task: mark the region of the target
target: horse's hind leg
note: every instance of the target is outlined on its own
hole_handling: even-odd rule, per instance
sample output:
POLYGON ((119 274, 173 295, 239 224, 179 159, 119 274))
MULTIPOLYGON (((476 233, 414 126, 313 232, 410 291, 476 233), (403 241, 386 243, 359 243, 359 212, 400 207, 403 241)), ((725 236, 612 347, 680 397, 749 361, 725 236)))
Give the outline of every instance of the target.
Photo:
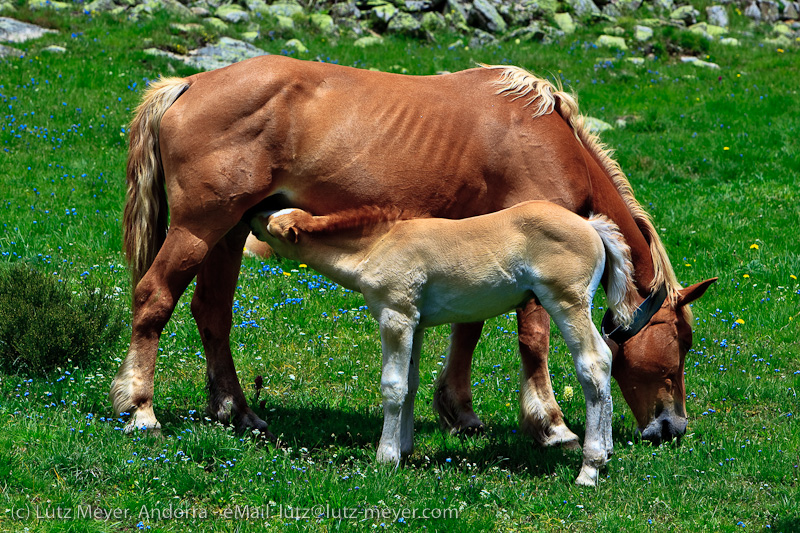
POLYGON ((470 384, 471 366, 474 350, 480 338, 483 322, 453 324, 449 350, 442 369, 438 377, 434 394, 433 406, 439 415, 440 425, 453 434, 472 435, 483 431, 483 423, 474 412, 472 402, 472 392, 470 384))
POLYGON ((150 268, 134 289, 132 336, 128 354, 118 371, 111 387, 110 396, 116 413, 128 412, 132 414, 124 432, 136 429, 156 429, 160 427, 153 411, 154 374, 160 333, 170 317, 178 300, 194 276, 208 249, 206 242, 184 228, 177 226, 171 228, 163 245, 150 268))
POLYGON ((208 413, 223 423, 233 423, 237 429, 257 429, 266 437, 273 438, 265 423, 249 407, 238 380, 230 348, 230 334, 232 323, 232 304, 239 274, 244 243, 250 230, 241 222, 213 247, 197 274, 197 285, 191 307, 204 347, 207 363, 207 375, 209 394, 208 413))
POLYGON ((569 449, 580 448, 578 437, 568 429, 563 419, 562 411, 555 400, 548 365, 548 357, 550 330, 550 318, 546 311, 532 299, 524 308, 517 310, 519 346, 521 361, 520 414, 520 425, 522 430, 544 446, 562 446, 569 449))

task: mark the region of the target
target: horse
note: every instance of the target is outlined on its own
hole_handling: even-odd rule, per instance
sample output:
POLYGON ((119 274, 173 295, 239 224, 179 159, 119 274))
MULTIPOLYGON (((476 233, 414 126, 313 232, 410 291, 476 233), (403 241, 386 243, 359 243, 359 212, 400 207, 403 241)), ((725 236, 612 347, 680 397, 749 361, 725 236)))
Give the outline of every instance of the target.
POLYGON ((378 321, 382 347, 381 389, 383 398, 384 424, 377 452, 377 461, 396 465, 413 450, 413 407, 419 383, 420 356, 425 328, 448 323, 468 323, 486 320, 536 299, 555 321, 570 350, 586 401, 586 428, 581 469, 576 484, 596 486, 599 471, 612 454, 611 351, 592 322, 591 303, 602 276, 606 273, 609 305, 614 321, 625 329, 632 323, 636 305, 630 251, 617 227, 602 214, 585 219, 550 202, 530 201, 489 214, 457 220, 434 218, 399 220, 386 219, 368 222, 381 212, 358 210, 317 217, 295 207, 256 215, 249 221, 253 234, 282 256, 305 263, 344 287, 362 293, 372 316, 378 321))
MULTIPOLYGON (((639 309, 633 336, 616 338, 613 372, 645 438, 656 441, 682 435, 686 427, 683 361, 691 343, 691 314, 687 304, 701 296, 714 279, 681 289, 653 224, 632 193, 630 183, 598 138, 585 129, 574 97, 516 66, 483 66, 450 74, 431 76, 407 76, 272 56, 264 56, 183 78, 166 78, 150 85, 131 122, 126 201, 123 220, 125 253, 131 269, 133 294, 132 336, 128 352, 112 383, 110 393, 115 412, 132 413, 125 429, 160 427, 153 409, 153 383, 159 337, 185 287, 197 277, 191 307, 207 357, 208 415, 240 429, 254 428, 269 436, 268 425, 249 408, 237 378, 229 343, 233 298, 248 230, 246 216, 266 210, 293 206, 320 215, 364 205, 398 206, 411 215, 458 219, 497 211, 531 199, 549 200, 579 215, 604 214, 618 226, 631 250, 639 309)), ((546 311, 532 299, 517 311, 521 367, 520 427, 544 446, 577 446, 577 436, 567 428, 552 390, 547 363, 550 321, 546 311)), ((481 334, 482 322, 453 324, 450 350, 437 384, 434 403, 443 426, 469 434, 483 426, 473 409, 469 376, 472 352, 481 334)))

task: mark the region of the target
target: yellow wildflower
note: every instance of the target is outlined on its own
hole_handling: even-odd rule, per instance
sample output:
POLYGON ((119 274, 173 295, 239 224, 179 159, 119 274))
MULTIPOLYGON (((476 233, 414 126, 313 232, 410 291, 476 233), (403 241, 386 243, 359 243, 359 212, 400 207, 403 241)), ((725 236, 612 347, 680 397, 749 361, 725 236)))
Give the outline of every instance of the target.
POLYGON ((735 321, 738 324, 743 324, 746 322, 742 319, 740 318, 735 321))
POLYGON ((753 249, 758 250, 759 248, 758 244, 755 243, 750 245, 750 249, 753 249))
POLYGON ((574 392, 572 387, 568 385, 564 387, 564 399, 568 401, 572 399, 573 395, 574 392))

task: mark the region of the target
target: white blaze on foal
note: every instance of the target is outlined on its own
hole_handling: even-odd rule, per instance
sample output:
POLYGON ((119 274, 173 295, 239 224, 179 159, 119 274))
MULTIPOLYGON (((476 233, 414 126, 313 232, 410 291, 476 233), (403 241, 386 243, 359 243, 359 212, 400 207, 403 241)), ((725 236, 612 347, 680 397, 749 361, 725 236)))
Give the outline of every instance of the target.
POLYGON ((635 307, 630 252, 617 227, 607 217, 595 216, 587 220, 555 204, 533 201, 490 214, 459 220, 437 219, 398 220, 395 215, 374 208, 317 217, 296 208, 258 214, 250 222, 254 234, 268 243, 279 255, 306 263, 346 288, 362 292, 370 311, 379 323, 383 353, 381 386, 384 411, 384 425, 377 453, 378 461, 396 463, 413 449, 413 405, 419 382, 419 355, 425 328, 440 324, 482 321, 513 309, 535 296, 552 317, 568 344, 586 400, 587 416, 582 468, 576 483, 595 486, 599 470, 612 454, 612 402, 610 392, 611 353, 591 320, 590 305, 605 269, 608 265, 608 301, 618 324, 629 324, 635 307))

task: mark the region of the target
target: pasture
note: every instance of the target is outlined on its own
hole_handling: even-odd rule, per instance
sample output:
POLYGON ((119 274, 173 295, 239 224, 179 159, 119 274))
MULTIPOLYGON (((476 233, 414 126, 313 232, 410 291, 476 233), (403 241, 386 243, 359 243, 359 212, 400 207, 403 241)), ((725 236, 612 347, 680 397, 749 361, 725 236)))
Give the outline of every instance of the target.
MULTIPOLYGON (((397 471, 374 461, 382 420, 380 404, 380 338, 361 296, 336 286, 301 264, 279 259, 245 259, 235 300, 232 346, 239 376, 254 409, 282 441, 277 449, 205 419, 205 358, 189 308, 191 285, 162 335, 156 378, 155 403, 162 434, 122 435, 123 420, 114 418, 106 393, 129 342, 130 327, 89 366, 61 366, 43 377, 7 373, 0 376, 0 529, 12 531, 92 531, 277 530, 588 531, 795 531, 799 529, 800 434, 797 389, 800 384, 800 273, 798 169, 800 121, 798 48, 778 49, 753 41, 735 49, 712 43, 703 53, 721 69, 702 69, 665 54, 640 66, 625 61, 625 54, 594 47, 590 28, 550 45, 508 42, 486 49, 448 48, 456 35, 437 35, 438 44, 391 36, 380 46, 360 50, 346 40, 307 34, 308 59, 416 75, 461 70, 477 62, 520 65, 577 92, 582 112, 614 124, 622 118, 627 125, 602 133, 632 183, 635 195, 652 215, 683 285, 716 276, 721 279, 696 303, 694 344, 685 361, 689 429, 681 442, 654 446, 637 441, 634 418, 614 385, 614 455, 595 490, 574 485, 580 452, 538 448, 517 431, 519 380, 515 316, 506 314, 487 323, 471 370, 476 411, 487 426, 486 435, 466 440, 440 432, 431 404, 434 381, 447 346, 448 327, 430 329, 423 347, 413 456, 397 471)), ((144 53, 142 48, 189 49, 210 36, 176 31, 166 15, 133 23, 106 16, 76 16, 20 10, 15 17, 59 30, 23 45, 25 57, 0 59, 0 191, 0 268, 23 262, 56 278, 72 290, 96 286, 129 318, 130 286, 120 242, 128 123, 148 81, 162 74, 190 74, 190 69, 144 53), (43 51, 51 43, 66 47, 64 55, 43 51)), ((584 402, 566 346, 554 333, 550 363, 553 385, 569 427, 583 437, 584 402)), ((255 44, 273 53, 288 53, 267 32, 255 44)))

